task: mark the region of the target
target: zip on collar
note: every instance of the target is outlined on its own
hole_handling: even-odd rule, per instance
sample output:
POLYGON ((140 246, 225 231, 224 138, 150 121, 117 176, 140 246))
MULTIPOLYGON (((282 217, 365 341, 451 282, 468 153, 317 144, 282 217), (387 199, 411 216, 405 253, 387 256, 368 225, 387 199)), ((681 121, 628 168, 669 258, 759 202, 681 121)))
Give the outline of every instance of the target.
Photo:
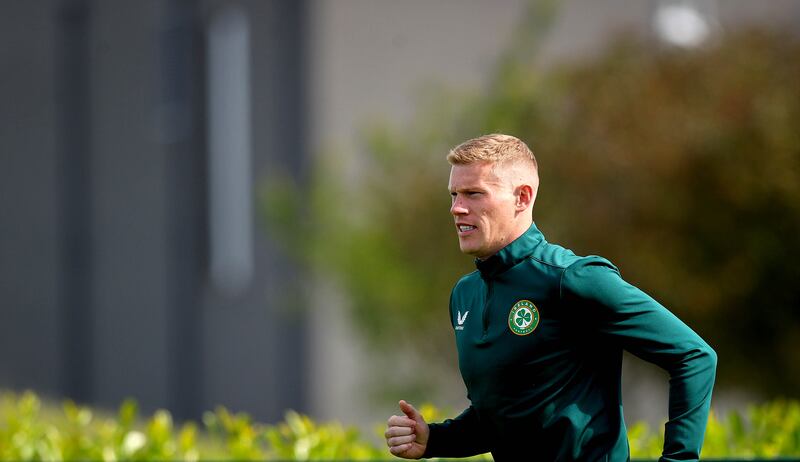
POLYGON ((493 278, 511 268, 532 255, 534 248, 544 241, 544 237, 533 222, 528 230, 494 255, 485 260, 475 259, 476 266, 484 280, 493 278))

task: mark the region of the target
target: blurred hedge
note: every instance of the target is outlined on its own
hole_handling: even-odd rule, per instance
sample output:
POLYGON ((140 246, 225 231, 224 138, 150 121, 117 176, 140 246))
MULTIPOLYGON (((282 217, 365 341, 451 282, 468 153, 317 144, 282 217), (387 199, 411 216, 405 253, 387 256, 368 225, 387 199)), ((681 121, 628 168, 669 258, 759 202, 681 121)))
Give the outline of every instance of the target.
POLYGON ((0 460, 40 460, 47 461, 70 460, 112 461, 121 460, 177 460, 186 461, 211 460, 357 460, 386 458, 386 452, 362 438, 356 429, 336 423, 318 423, 307 417, 289 410, 284 421, 272 426, 256 423, 245 413, 232 413, 222 407, 204 414, 202 425, 192 422, 175 425, 168 411, 158 410, 150 417, 138 417, 136 404, 130 400, 123 402, 116 415, 101 415, 89 408, 66 400, 60 410, 54 406, 43 406, 41 401, 32 391, 21 394, 3 393, 0 397, 0 460))
MULTIPOLYGON (((167 411, 160 410, 148 417, 138 417, 136 404, 130 400, 123 402, 116 415, 103 415, 67 400, 61 407, 44 405, 32 391, 19 394, 7 392, 0 395, 0 460, 90 460, 105 461, 128 460, 363 460, 392 459, 385 447, 377 442, 383 431, 383 423, 376 424, 375 438, 364 437, 355 428, 336 423, 318 423, 309 417, 288 411, 285 420, 274 425, 261 424, 242 413, 232 413, 222 407, 205 414, 201 425, 191 422, 176 425, 167 411)), ((800 457, 800 402, 779 400, 749 407, 745 413, 733 411, 723 418, 712 412, 707 431, 703 454, 704 458, 757 458, 800 457)), ((661 429, 651 430, 643 422, 630 425, 629 434, 632 458, 657 459, 663 443, 661 429)), ((447 417, 429 404, 419 410, 432 421, 447 417)), ((472 459, 491 459, 487 454, 472 459)))

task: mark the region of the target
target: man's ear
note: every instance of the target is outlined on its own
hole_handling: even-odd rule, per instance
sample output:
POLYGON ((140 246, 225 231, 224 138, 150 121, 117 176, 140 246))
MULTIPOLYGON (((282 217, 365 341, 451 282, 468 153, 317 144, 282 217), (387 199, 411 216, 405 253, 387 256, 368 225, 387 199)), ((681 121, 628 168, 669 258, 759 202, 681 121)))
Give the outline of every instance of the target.
POLYGON ((530 207, 532 207, 535 199, 535 193, 531 185, 526 184, 522 184, 516 188, 515 195, 516 200, 515 205, 517 212, 521 212, 528 209, 530 207))

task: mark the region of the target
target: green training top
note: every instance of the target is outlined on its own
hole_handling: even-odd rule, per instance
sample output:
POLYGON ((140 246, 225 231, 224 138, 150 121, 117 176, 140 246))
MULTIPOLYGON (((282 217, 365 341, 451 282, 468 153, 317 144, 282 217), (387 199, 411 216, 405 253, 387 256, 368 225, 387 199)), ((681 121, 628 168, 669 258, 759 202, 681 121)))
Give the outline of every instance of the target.
POLYGON ((678 318, 645 293, 624 281, 616 267, 600 256, 579 257, 567 249, 547 242, 534 224, 527 232, 486 261, 476 261, 477 270, 461 278, 451 293, 450 313, 458 351, 459 365, 471 404, 460 416, 430 426, 430 435, 425 457, 460 457, 491 452, 496 460, 575 461, 624 461, 630 458, 621 402, 621 369, 623 349, 666 370, 669 374, 669 411, 662 461, 698 460, 708 415, 717 360, 714 350, 678 318))

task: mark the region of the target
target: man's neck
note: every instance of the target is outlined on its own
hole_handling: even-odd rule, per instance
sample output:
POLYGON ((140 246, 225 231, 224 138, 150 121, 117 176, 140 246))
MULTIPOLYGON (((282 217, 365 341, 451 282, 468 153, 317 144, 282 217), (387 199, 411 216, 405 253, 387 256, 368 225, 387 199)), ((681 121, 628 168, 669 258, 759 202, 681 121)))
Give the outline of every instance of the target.
POLYGON ((515 232, 509 235, 510 237, 506 239, 504 244, 494 252, 488 256, 482 257, 477 257, 478 260, 483 261, 487 260, 518 239, 528 231, 534 222, 531 220, 522 228, 517 228, 515 232))

